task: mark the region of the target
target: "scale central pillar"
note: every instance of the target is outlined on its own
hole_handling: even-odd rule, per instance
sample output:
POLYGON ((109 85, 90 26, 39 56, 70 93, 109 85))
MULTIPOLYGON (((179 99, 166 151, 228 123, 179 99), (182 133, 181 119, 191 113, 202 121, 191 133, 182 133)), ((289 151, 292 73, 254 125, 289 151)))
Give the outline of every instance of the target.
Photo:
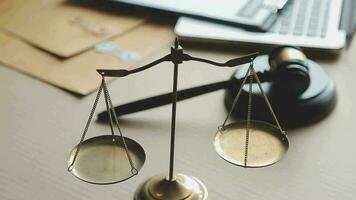
POLYGON ((174 65, 173 87, 172 100, 172 107, 171 130, 170 153, 170 157, 169 174, 167 178, 165 175, 160 175, 154 176, 150 178, 140 185, 136 192, 135 196, 135 200, 206 200, 208 195, 206 187, 197 179, 193 177, 182 174, 174 174, 174 162, 175 140, 176 111, 177 93, 178 67, 183 61, 183 49, 179 45, 178 40, 176 39, 174 47, 171 48, 171 58, 170 58, 174 65))

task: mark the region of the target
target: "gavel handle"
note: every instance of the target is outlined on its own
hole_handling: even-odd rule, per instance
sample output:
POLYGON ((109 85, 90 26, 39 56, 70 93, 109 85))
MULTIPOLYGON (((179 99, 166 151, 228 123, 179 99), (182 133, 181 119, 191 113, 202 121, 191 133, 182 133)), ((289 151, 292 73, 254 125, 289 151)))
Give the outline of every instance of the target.
MULTIPOLYGON (((117 116, 119 116, 132 113, 149 109, 169 104, 172 102, 172 92, 164 94, 136 101, 122 105, 116 106, 114 109, 117 116)), ((233 84, 237 84, 237 81, 232 79, 232 80, 218 82, 200 86, 192 88, 181 90, 177 92, 177 101, 185 100, 186 99, 204 94, 218 90, 223 89, 230 88, 233 84)), ((108 114, 106 110, 98 114, 98 121, 108 121, 108 114)))

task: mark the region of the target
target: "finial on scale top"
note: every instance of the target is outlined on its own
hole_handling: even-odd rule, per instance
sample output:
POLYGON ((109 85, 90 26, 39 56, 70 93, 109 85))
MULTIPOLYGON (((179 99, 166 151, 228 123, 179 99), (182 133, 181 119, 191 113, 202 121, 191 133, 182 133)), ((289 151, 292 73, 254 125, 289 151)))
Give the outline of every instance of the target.
POLYGON ((175 39, 174 46, 176 49, 179 47, 179 40, 177 36, 175 39))

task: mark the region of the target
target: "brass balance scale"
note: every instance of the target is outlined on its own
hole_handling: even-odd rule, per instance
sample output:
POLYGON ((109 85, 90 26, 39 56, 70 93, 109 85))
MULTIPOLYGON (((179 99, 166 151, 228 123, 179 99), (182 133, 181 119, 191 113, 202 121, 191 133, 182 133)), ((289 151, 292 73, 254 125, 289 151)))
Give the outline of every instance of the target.
POLYGON ((289 144, 286 132, 282 129, 267 97, 264 92, 259 78, 253 66, 253 61, 258 53, 251 54, 221 63, 191 56, 184 53, 176 38, 175 45, 171 49, 171 53, 145 66, 131 70, 97 70, 102 77, 102 81, 97 93, 95 101, 79 143, 71 152, 68 161, 68 171, 83 181, 95 184, 111 184, 124 181, 138 174, 144 163, 146 158, 144 150, 136 141, 123 136, 104 77, 122 77, 146 70, 162 62, 168 61, 174 64, 172 103, 171 138, 170 145, 170 163, 168 176, 162 175, 153 176, 144 182, 136 189, 134 200, 205 200, 209 197, 205 185, 195 177, 173 172, 174 164, 176 109, 177 95, 178 65, 186 61, 198 61, 221 67, 234 67, 246 63, 250 63, 239 90, 223 123, 218 128, 214 141, 215 150, 223 159, 235 165, 247 168, 263 167, 271 165, 279 161, 288 150, 289 144), (111 135, 103 135, 84 140, 102 92, 103 92, 110 125, 111 135), (251 119, 252 105, 252 83, 257 83, 276 125, 251 119), (248 81, 249 91, 247 120, 239 121, 230 124, 226 124, 240 96, 242 89, 248 81), (120 135, 115 135, 115 125, 120 135))

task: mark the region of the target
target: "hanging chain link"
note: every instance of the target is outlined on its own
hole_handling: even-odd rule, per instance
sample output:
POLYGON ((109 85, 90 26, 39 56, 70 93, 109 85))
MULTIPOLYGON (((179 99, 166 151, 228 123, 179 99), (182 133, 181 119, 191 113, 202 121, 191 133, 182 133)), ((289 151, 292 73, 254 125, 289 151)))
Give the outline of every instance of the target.
POLYGON ((68 171, 71 171, 75 162, 81 147, 81 145, 83 142, 87 132, 89 128, 89 126, 91 122, 95 111, 102 91, 103 90, 104 80, 102 80, 101 84, 98 90, 94 103, 92 108, 87 122, 82 135, 79 143, 76 150, 75 154, 71 163, 68 168, 68 171))
POLYGON ((81 146, 85 138, 87 132, 89 128, 91 122, 98 103, 102 90, 104 93, 105 102, 110 121, 110 125, 111 131, 113 138, 113 142, 115 142, 115 135, 113 126, 113 121, 115 121, 115 123, 118 129, 124 145, 125 151, 131 167, 131 173, 137 176, 138 172, 138 171, 135 167, 128 148, 127 144, 120 128, 116 114, 113 108, 114 108, 107 87, 104 77, 103 76, 101 84, 99 88, 91 111, 87 122, 80 140, 79 144, 78 144, 72 161, 68 168, 68 172, 72 170, 75 162, 79 153, 81 146))
POLYGON ((249 137, 251 125, 252 104, 252 86, 254 74, 254 70, 252 70, 253 68, 253 63, 251 63, 249 73, 250 71, 249 78, 249 90, 248 97, 247 114, 247 119, 246 130, 245 145, 245 149, 244 164, 245 168, 247 165, 248 155, 249 141, 249 137))
POLYGON ((252 68, 253 72, 254 75, 257 83, 261 92, 266 103, 271 114, 272 115, 275 122, 279 129, 282 134, 286 135, 286 134, 285 130, 284 132, 276 116, 268 99, 262 87, 262 85, 254 69, 255 68, 252 68))
POLYGON ((251 70, 252 65, 253 67, 253 62, 251 62, 249 67, 244 77, 244 79, 241 84, 238 92, 234 100, 233 101, 232 105, 222 125, 220 127, 219 125, 219 130, 224 130, 225 128, 226 123, 227 121, 230 117, 234 109, 241 94, 243 87, 247 80, 249 74, 251 70))
MULTIPOLYGON (((135 175, 139 174, 137 169, 134 165, 133 161, 129 152, 129 150, 127 144, 123 135, 121 129, 119 125, 117 116, 115 112, 114 107, 112 103, 108 89, 106 84, 104 80, 103 82, 104 94, 105 94, 107 101, 109 109, 107 110, 109 114, 110 122, 110 123, 114 123, 112 122, 112 118, 110 116, 113 116, 115 123, 119 131, 120 136, 124 145, 125 151, 131 167, 131 173, 135 175)), ((110 125, 113 126, 113 124, 110 125)), ((115 141, 114 139, 113 142, 115 141)), ((113 135, 114 137, 114 134, 113 135)))
POLYGON ((255 70, 253 65, 253 61, 251 61, 250 65, 241 84, 238 92, 226 117, 222 125, 220 126, 219 127, 219 131, 224 131, 225 127, 227 121, 230 117, 234 109, 241 94, 243 87, 246 82, 248 77, 249 77, 249 88, 247 114, 246 129, 245 146, 244 163, 244 167, 247 167, 248 156, 248 152, 250 135, 251 124, 252 106, 252 89, 253 79, 255 78, 257 84, 263 96, 264 100, 267 105, 270 112, 278 128, 282 134, 286 134, 286 133, 282 128, 274 112, 265 92, 264 91, 260 80, 255 70))
POLYGON ((109 97, 108 91, 106 85, 106 83, 103 76, 104 86, 104 95, 105 103, 109 119, 109 122, 112 135, 113 139, 112 138, 113 142, 115 141, 115 137, 114 128, 112 115, 109 103, 109 100, 108 95, 109 97))

